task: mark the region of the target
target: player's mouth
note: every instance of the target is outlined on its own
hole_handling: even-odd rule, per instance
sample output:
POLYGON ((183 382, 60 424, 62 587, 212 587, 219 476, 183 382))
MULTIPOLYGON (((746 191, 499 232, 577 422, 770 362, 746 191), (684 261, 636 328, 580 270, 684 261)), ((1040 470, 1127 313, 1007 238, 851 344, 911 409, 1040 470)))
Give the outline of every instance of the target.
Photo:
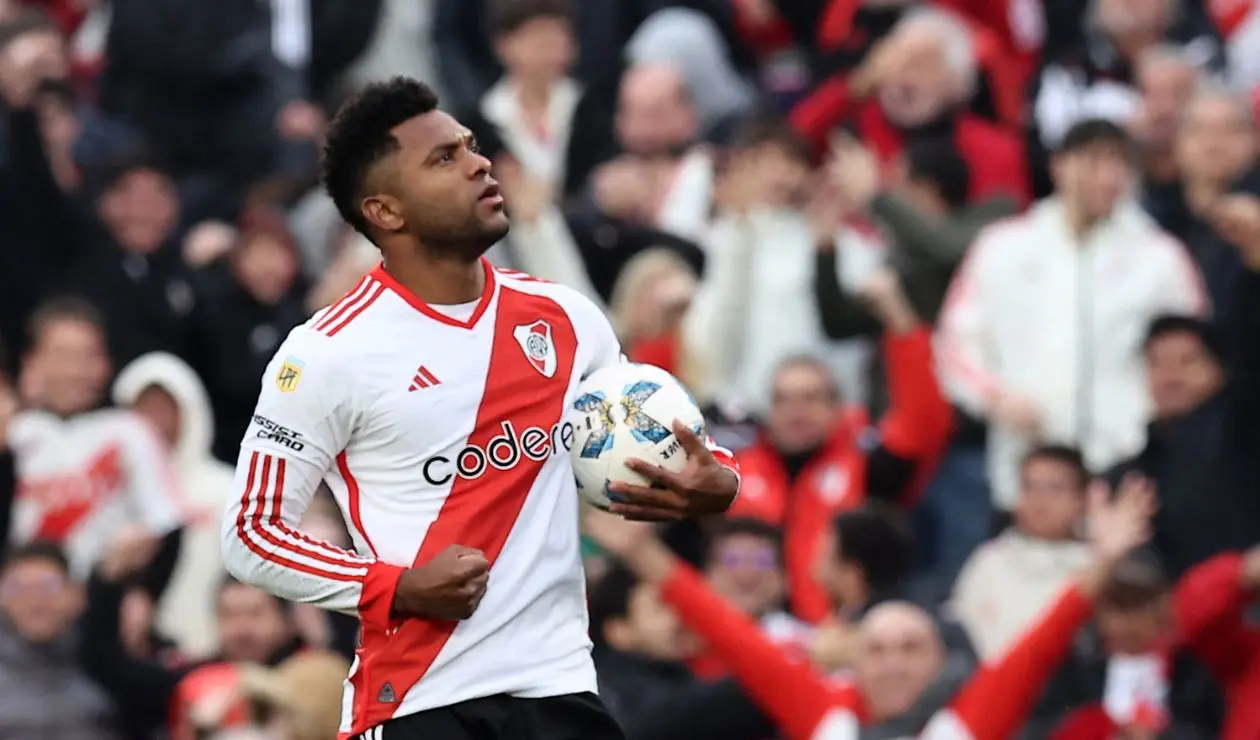
POLYGON ((503 204, 503 198, 498 184, 492 182, 485 187, 479 197, 479 202, 484 202, 495 206, 503 204))

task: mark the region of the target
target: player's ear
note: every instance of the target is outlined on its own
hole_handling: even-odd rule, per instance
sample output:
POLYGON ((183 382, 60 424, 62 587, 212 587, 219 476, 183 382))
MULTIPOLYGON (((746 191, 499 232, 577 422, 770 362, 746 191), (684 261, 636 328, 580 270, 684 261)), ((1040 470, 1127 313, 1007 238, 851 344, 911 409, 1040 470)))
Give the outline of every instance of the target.
POLYGON ((365 198, 361 204, 361 211, 364 217, 369 223, 386 232, 396 232, 405 227, 405 218, 401 202, 389 195, 374 195, 365 198))

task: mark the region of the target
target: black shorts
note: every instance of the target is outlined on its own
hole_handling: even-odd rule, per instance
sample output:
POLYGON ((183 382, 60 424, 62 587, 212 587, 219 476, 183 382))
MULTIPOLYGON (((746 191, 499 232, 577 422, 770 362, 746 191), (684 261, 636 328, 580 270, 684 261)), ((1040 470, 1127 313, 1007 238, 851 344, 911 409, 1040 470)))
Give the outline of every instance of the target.
POLYGON ((425 711, 391 720, 362 734, 361 740, 625 740, 621 729, 594 693, 580 693, 537 699, 498 695, 425 711))

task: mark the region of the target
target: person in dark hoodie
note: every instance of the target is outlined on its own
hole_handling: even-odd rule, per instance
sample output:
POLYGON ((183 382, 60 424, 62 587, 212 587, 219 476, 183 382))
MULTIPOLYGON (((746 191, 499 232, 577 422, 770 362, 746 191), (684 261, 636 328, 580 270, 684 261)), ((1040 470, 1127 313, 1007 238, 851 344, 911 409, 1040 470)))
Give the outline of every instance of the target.
POLYGON ((1113 477, 1134 469, 1156 480, 1162 506, 1155 520, 1154 547, 1171 576, 1177 577, 1196 564, 1222 552, 1242 549, 1260 540, 1260 461, 1255 454, 1260 447, 1260 393, 1255 382, 1260 373, 1260 352, 1254 340, 1260 333, 1260 271, 1250 270, 1243 299, 1248 303, 1246 351, 1228 370, 1221 361, 1221 341, 1209 325, 1197 318, 1169 316, 1155 320, 1144 344, 1155 412, 1145 448, 1135 457, 1119 466, 1113 477))

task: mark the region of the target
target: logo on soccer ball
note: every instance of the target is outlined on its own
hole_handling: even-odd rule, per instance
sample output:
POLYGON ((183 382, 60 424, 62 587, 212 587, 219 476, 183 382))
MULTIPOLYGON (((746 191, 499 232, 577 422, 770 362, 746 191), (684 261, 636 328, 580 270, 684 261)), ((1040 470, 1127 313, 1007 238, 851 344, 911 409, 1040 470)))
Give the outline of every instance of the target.
POLYGON ((557 358, 550 325, 545 321, 539 320, 527 325, 517 326, 514 330, 513 335, 522 349, 526 357, 534 368, 545 377, 550 378, 554 376, 557 365, 557 358))
POLYGON ((602 393, 593 392, 584 394, 578 398, 574 405, 575 409, 588 414, 585 421, 588 432, 588 437, 580 452, 582 458, 595 459, 612 448, 614 439, 613 432, 615 424, 612 418, 612 404, 604 398, 602 393))
POLYGON ((645 413, 642 408, 649 398, 660 389, 661 385, 648 381, 638 381, 625 389, 622 402, 626 415, 626 420, 634 437, 641 442, 659 443, 668 438, 672 433, 670 429, 645 413))

